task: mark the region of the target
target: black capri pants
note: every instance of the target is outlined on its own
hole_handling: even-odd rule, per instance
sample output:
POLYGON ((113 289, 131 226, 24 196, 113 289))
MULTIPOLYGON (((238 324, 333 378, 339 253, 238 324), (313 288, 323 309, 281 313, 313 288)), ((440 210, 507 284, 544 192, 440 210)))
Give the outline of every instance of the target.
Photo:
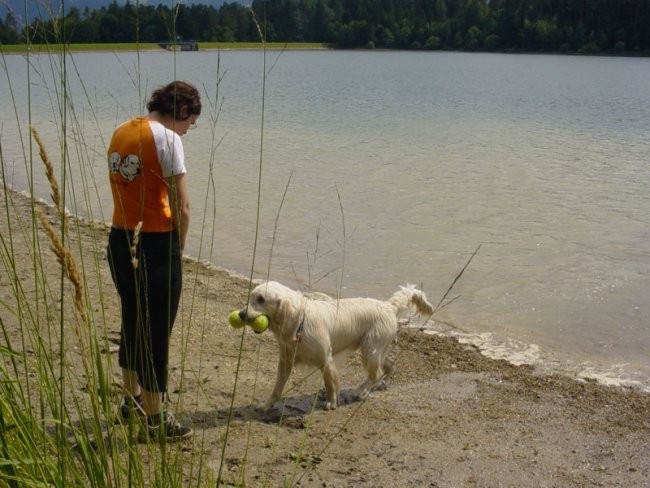
POLYGON ((133 241, 133 231, 114 228, 109 232, 108 249, 108 260, 113 281, 120 297, 121 305, 121 333, 119 353, 119 367, 137 372, 139 384, 146 390, 152 392, 165 392, 167 388, 168 366, 170 336, 179 305, 182 285, 181 258, 179 239, 176 231, 157 233, 146 232, 139 234, 139 242, 135 252, 137 267, 132 264, 131 246, 133 241))

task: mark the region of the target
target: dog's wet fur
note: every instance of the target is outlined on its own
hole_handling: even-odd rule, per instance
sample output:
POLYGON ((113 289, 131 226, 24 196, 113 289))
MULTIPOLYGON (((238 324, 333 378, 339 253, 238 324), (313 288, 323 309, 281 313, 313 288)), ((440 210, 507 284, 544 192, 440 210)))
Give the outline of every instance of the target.
POLYGON ((276 338, 279 346, 279 358, 276 382, 271 395, 262 408, 268 410, 280 399, 294 364, 302 363, 319 368, 323 376, 325 388, 325 410, 335 409, 339 403, 340 381, 334 357, 342 352, 360 350, 363 365, 367 372, 367 378, 355 390, 355 398, 364 400, 373 388, 391 373, 392 362, 387 353, 398 331, 398 318, 406 312, 414 311, 419 315, 432 314, 433 310, 424 293, 412 285, 403 286, 386 301, 369 298, 351 298, 335 299, 321 293, 309 296, 274 281, 269 281, 258 285, 251 292, 247 306, 239 311, 241 319, 248 322, 263 314, 269 318, 269 328, 276 338))

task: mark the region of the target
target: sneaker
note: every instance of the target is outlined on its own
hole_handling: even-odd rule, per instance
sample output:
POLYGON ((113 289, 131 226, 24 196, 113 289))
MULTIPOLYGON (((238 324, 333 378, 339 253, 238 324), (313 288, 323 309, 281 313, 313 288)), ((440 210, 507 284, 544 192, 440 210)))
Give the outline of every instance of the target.
POLYGON ((164 440, 168 442, 175 442, 190 438, 193 434, 193 429, 183 425, 178 422, 171 413, 163 412, 162 414, 150 415, 146 417, 146 423, 143 424, 138 436, 139 442, 146 442, 153 439, 164 440))
POLYGON ((145 412, 142 407, 142 399, 141 395, 134 397, 129 396, 131 395, 125 395, 120 406, 120 411, 118 417, 118 422, 126 423, 132 418, 138 419, 146 416, 145 412))

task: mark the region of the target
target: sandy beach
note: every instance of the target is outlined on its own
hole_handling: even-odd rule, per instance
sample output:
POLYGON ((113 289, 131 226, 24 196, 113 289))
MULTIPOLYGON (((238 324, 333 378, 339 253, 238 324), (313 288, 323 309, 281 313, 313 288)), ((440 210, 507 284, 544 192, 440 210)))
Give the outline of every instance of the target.
MULTIPOLYGON (((199 473, 188 466, 200 459, 215 478, 221 466, 224 486, 377 487, 588 487, 593 486, 650 487, 650 395, 632 389, 606 386, 557 374, 545 375, 532 368, 486 358, 479 351, 448 336, 425 334, 415 327, 401 329, 396 344, 396 370, 387 387, 362 402, 350 401, 349 391, 360 381, 362 373, 357 354, 349 357, 341 364, 344 404, 334 411, 322 411, 320 399, 312 411, 312 402, 321 387, 318 372, 296 368, 287 387, 285 410, 261 414, 251 407, 267 397, 276 374, 276 343, 271 333, 253 334, 249 328, 235 329, 228 326, 227 313, 244 305, 249 288, 248 280, 187 258, 184 263, 184 295, 172 342, 170 389, 178 417, 195 428, 195 436, 181 447, 189 478, 199 473)), ((5 245, 0 283, 3 322, 12 344, 19 344, 20 325, 11 310, 16 304, 14 280, 21 282, 27 298, 33 288, 35 260, 56 296, 61 270, 42 227, 38 225, 40 252, 34 253, 31 237, 31 200, 22 195, 0 190, 4 208, 0 215, 0 227, 5 245)), ((107 226, 70 220, 67 244, 82 273, 85 296, 99 335, 113 345, 119 336, 119 307, 105 258, 107 226)), ((105 355, 116 384, 120 380, 115 347, 110 347, 105 355)), ((84 376, 78 350, 70 348, 70 368, 79 368, 78 377, 84 376)), ((59 219, 50 207, 47 219, 56 227, 59 219)), ((64 287, 65 304, 73 300, 68 283, 64 287)))

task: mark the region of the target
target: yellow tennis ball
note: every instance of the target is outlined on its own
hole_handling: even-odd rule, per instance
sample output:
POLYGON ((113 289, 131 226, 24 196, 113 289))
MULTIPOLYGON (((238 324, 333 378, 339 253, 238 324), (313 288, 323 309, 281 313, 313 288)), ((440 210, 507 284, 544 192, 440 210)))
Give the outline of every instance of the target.
POLYGON ((250 324, 255 333, 261 333, 265 331, 268 327, 269 323, 268 317, 265 315, 260 315, 254 319, 250 324))
POLYGON ((233 310, 229 315, 228 319, 231 326, 235 328, 240 328, 244 326, 245 325, 244 321, 242 321, 238 310, 233 310))

